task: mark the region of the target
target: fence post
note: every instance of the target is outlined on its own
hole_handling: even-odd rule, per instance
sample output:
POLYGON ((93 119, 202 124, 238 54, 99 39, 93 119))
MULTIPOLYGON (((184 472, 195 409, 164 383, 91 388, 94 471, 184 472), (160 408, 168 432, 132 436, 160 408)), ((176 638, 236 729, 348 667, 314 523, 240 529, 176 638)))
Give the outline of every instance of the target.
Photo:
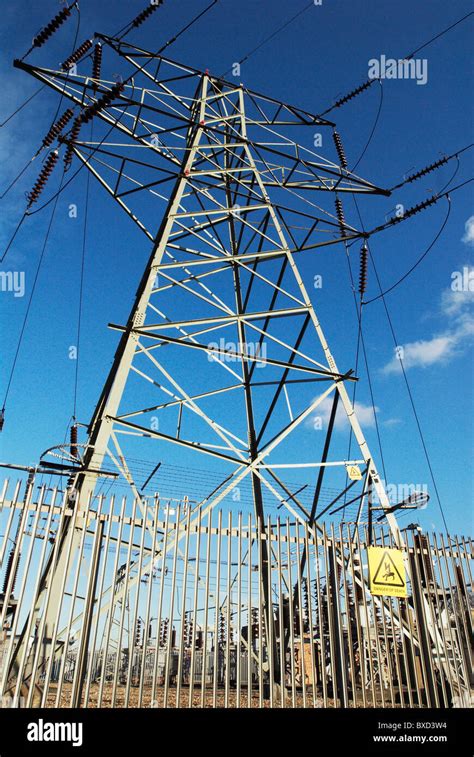
POLYGON ((344 686, 344 675, 343 666, 345 657, 343 648, 340 622, 341 622, 337 600, 338 592, 338 575, 337 562, 335 558, 335 544, 333 538, 327 545, 328 554, 329 580, 330 593, 329 594, 328 608, 331 618, 330 631, 332 638, 332 642, 331 646, 334 654, 334 665, 335 679, 333 682, 333 695, 335 700, 339 699, 341 703, 345 706, 347 705, 347 693, 344 686))
MULTIPOLYGON (((73 689, 71 699, 71 707, 76 708, 80 707, 87 663, 88 649, 93 616, 93 611, 97 584, 98 572, 104 527, 104 520, 99 517, 97 521, 96 537, 94 541, 89 578, 86 597, 83 614, 84 620, 84 627, 78 651, 76 663, 77 667, 73 685, 73 689)), ((92 652, 91 654, 91 665, 92 663, 92 652)))

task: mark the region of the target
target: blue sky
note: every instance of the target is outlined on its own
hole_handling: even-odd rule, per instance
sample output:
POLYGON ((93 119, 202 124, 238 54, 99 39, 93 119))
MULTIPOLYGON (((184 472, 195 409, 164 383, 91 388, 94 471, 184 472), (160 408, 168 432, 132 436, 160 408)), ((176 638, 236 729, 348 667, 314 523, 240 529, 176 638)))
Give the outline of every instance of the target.
MULTIPOLYGON (((414 273, 387 298, 399 344, 404 346, 407 370, 450 530, 466 533, 472 523, 472 403, 472 291, 452 292, 453 273, 472 266, 473 229, 468 222, 473 215, 472 184, 453 194, 451 213, 443 236, 414 273)), ((249 87, 317 113, 366 80, 371 58, 404 56, 471 9, 469 2, 379 2, 322 0, 322 5, 312 7, 242 64, 240 79, 249 87)), ((75 342, 85 177, 83 172, 60 199, 7 406, 5 427, 0 438, 1 459, 33 464, 42 450, 63 440, 72 411, 74 364, 68 358, 68 347, 75 342), (69 203, 78 204, 79 219, 68 219, 69 203)), ((467 145, 472 140, 472 50, 473 17, 418 54, 427 61, 428 79, 424 86, 413 80, 385 80, 383 87, 383 107, 373 139, 357 172, 380 186, 394 186, 407 174, 467 145)), ((88 420, 112 358, 117 337, 105 324, 125 320, 148 249, 137 232, 96 186, 92 186, 85 278, 84 322, 78 405, 78 417, 88 420)), ((423 527, 443 527, 403 380, 393 361, 393 343, 380 301, 364 310, 365 334, 389 482, 426 484, 432 495, 428 509, 418 514, 423 527)), ((221 0, 207 16, 170 48, 170 57, 214 74, 224 73, 306 3, 261 2, 221 0)), ((307 287, 318 273, 325 282, 314 303, 337 360, 344 368, 353 367, 355 322, 346 271, 337 257, 310 253, 300 264, 307 287)), ((1 39, 2 121, 38 84, 10 64, 28 48, 31 38, 59 9, 56 1, 4 3, 1 39)), ((2 269, 26 272, 26 296, 15 298, 11 292, 0 292, 3 328, 0 398, 4 392, 49 216, 49 210, 27 219, 2 269)), ((390 286, 408 270, 438 232, 446 213, 446 201, 372 239, 371 247, 384 288, 390 286)), ((1 130, 2 191, 40 145, 58 101, 48 90, 1 130)), ((378 85, 334 113, 351 164, 357 160, 372 128, 379 103, 378 85)), ((158 48, 206 4, 189 0, 178 3, 169 1, 129 39, 151 49, 158 48)), ((113 33, 144 7, 142 2, 82 0, 79 43, 96 31, 113 33)), ((363 219, 368 229, 384 221, 400 199, 408 208, 446 185, 456 165, 452 162, 394 197, 363 204, 363 219)), ((31 188, 39 169, 36 162, 3 201, 1 241, 7 241, 24 209, 24 192, 31 188)), ((76 23, 74 19, 30 60, 50 64, 68 57, 76 23)), ((367 383, 361 370, 360 402, 361 420, 371 445, 376 447, 367 383)), ((454 185, 472 176, 472 151, 463 154, 454 185)), ((373 272, 369 272, 368 297, 377 295, 373 272)), ((359 224, 348 202, 347 221, 359 224)))

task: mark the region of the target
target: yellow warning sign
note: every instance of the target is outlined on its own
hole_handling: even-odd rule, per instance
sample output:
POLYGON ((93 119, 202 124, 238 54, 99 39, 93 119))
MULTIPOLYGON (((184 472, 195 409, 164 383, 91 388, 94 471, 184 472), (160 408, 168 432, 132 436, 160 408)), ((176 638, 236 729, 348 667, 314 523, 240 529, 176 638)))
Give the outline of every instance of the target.
POLYGON ((346 467, 347 473, 349 478, 354 481, 361 480, 362 478, 362 474, 358 465, 347 465, 346 467))
POLYGON ((373 595, 386 596, 403 597, 407 597, 405 570, 402 551, 396 548, 374 547, 368 547, 368 559, 370 583, 370 590, 373 595))

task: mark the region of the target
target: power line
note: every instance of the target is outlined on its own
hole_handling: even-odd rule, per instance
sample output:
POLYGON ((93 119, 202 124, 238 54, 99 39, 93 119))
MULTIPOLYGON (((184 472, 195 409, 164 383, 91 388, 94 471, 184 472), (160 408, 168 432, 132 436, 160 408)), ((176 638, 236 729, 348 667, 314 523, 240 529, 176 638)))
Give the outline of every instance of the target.
POLYGON ((448 27, 443 30, 434 36, 417 48, 412 52, 408 55, 404 57, 405 60, 409 60, 414 57, 414 55, 441 37, 471 16, 474 15, 474 11, 471 11, 448 27))
MULTIPOLYGON (((399 360, 404 379, 420 438, 425 457, 431 477, 442 519, 447 533, 449 533, 444 511, 427 447, 411 389, 402 359, 399 360)), ((370 257, 378 285, 381 293, 381 297, 389 325, 395 347, 397 347, 398 343, 393 324, 383 291, 378 273, 373 256, 368 248, 370 257)), ((356 198, 353 195, 353 198, 361 226, 364 228, 364 226, 360 211, 356 198)))
POLYGON ((374 136, 379 120, 381 114, 383 103, 383 87, 382 82, 383 81, 379 80, 380 90, 380 95, 378 107, 373 126, 366 143, 359 157, 354 165, 351 169, 352 174, 358 166, 362 160, 370 145, 374 136))
POLYGON ((412 207, 405 210, 403 215, 392 217, 385 223, 367 232, 364 230, 362 235, 366 238, 368 238, 378 233, 382 232, 395 225, 408 220, 423 210, 435 204, 441 199, 446 198, 450 195, 471 183, 474 181, 474 177, 471 177, 451 188, 447 191, 443 191, 432 196, 412 207))
MULTIPOLYGON (((459 156, 466 151, 470 149, 474 146, 474 143, 470 143, 457 151, 436 161, 408 176, 401 182, 391 187, 389 191, 392 192, 403 187, 407 184, 415 181, 430 173, 436 169, 447 163, 455 157, 459 161, 459 156)), ((457 173, 457 169, 448 183, 451 183, 457 173)), ((442 191, 447 187, 444 187, 442 191)))
MULTIPOLYGON (((160 54, 164 49, 175 41, 215 5, 220 0, 213 0, 210 4, 194 17, 173 37, 169 40, 152 56, 126 79, 122 82, 125 84, 131 82, 134 87, 133 81, 135 76, 146 68, 156 56, 160 54)), ((105 135, 90 153, 90 159, 97 151, 105 141, 122 118, 126 111, 126 107, 120 116, 114 123, 105 135)), ((56 195, 53 195, 48 201, 34 211, 28 212, 27 216, 31 216, 42 211, 46 207, 55 199, 56 195)), ((81 164, 78 169, 62 187, 60 192, 64 191, 67 187, 83 168, 86 164, 81 164)), ((5 256, 11 244, 11 240, 0 262, 5 256)))
POLYGON ((16 115, 30 102, 44 89, 45 89, 46 85, 43 85, 30 96, 19 106, 0 124, 0 128, 7 124, 12 118, 16 115))
MULTIPOLYGON (((403 374, 413 412, 427 463, 438 503, 444 525, 447 533, 449 532, 438 488, 424 436, 415 403, 402 359, 400 359, 400 364, 403 374)), ((389 323, 395 347, 397 344, 397 340, 388 308, 384 296, 382 299, 389 323)), ((370 255, 375 274, 380 287, 378 275, 372 256, 370 255)))
POLYGON ((212 0, 212 2, 207 6, 199 13, 194 17, 175 35, 166 42, 160 49, 156 54, 159 54, 172 44, 204 15, 211 10, 214 5, 216 5, 219 0, 212 0))
POLYGON ((26 210, 25 210, 17 225, 17 226, 5 249, 1 258, 0 259, 0 263, 2 263, 8 253, 8 252, 16 237, 16 236, 20 229, 27 215, 26 210))
MULTIPOLYGON (((43 84, 7 117, 4 121, 0 123, 0 129, 5 125, 13 118, 28 104, 41 92, 45 89, 47 85, 43 84)), ((79 13, 79 9, 76 5, 77 12, 79 13)), ((73 50, 73 52, 75 48, 75 44, 73 50)))
POLYGON ((25 165, 17 175, 11 182, 0 196, 0 199, 3 199, 26 171, 31 164, 36 158, 39 154, 37 152, 33 157, 29 159, 25 165))
POLYGON ((13 362, 8 381, 3 404, 3 410, 4 410, 9 393, 20 350, 23 339, 26 326, 41 267, 45 252, 47 246, 55 215, 59 194, 57 194, 53 207, 39 260, 34 279, 32 289, 28 303, 19 338, 13 362))
MULTIPOLYGON (((90 171, 88 171, 86 178, 85 206, 81 258, 80 275, 79 294, 76 348, 77 349, 76 358, 74 382, 73 403, 73 419, 76 420, 79 367, 80 348, 83 302, 84 275, 86 248, 88 215, 89 207, 90 177, 90 171)), ((90 135, 90 140, 92 143, 93 131, 93 122, 91 122, 90 135)))
MULTIPOLYGON (((164 44, 156 54, 159 54, 172 44, 195 23, 216 4, 220 0, 212 0, 212 2, 202 11, 194 17, 175 35, 164 44)), ((48 85, 42 85, 37 91, 20 106, 0 125, 0 128, 12 118, 39 93, 48 85)), ((20 178, 39 152, 29 161, 0 197, 1 200, 20 178)), ((80 11, 76 5, 76 9, 78 14, 78 23, 73 48, 73 52, 76 46, 79 28, 80 11)), ((130 26, 131 22, 125 26, 116 34, 120 34, 125 29, 130 26)), ((121 36, 126 36, 131 30, 134 27, 132 26, 121 36)), ((93 55, 90 52, 84 59, 88 59, 93 55)), ((44 205, 36 211, 42 210, 47 205, 44 205)), ((65 87, 62 92, 60 102, 62 101, 62 97, 65 87)), ((69 182, 62 187, 65 189, 69 183, 69 182)), ((131 77, 125 81, 129 81, 131 77)), ((60 104, 57 111, 59 111, 60 104)), ((101 142, 98 147, 103 143, 101 142)), ((143 66, 141 70, 146 66, 143 66)), ((91 153, 92 156, 95 153, 91 153)), ((54 124, 55 119, 53 119, 54 124)), ((33 213, 28 214, 32 215, 33 213)))
MULTIPOLYGON (((362 325, 362 303, 358 307, 354 279, 351 266, 348 245, 346 240, 344 243, 351 285, 358 324, 358 335, 357 342, 355 371, 357 374, 358 368, 361 344, 363 353, 372 407, 372 411, 374 419, 379 450, 385 481, 388 480, 386 469, 381 437, 376 410, 372 381, 369 368, 362 325)), ((352 425, 350 431, 347 459, 351 460, 351 455, 353 435, 352 425)), ((357 383, 355 383, 353 389, 352 404, 355 405, 357 383)), ((345 515, 345 505, 347 497, 347 491, 344 497, 344 507, 342 513, 342 519, 345 515)), ((346 487, 348 480, 348 476, 346 472, 346 487)))
MULTIPOLYGON (((444 29, 421 45, 412 52, 407 55, 402 57, 401 60, 410 60, 416 53, 430 45, 436 40, 442 37, 458 25, 474 14, 474 11, 467 14, 448 27, 444 29)), ((369 87, 375 79, 367 79, 365 83, 352 92, 345 98, 341 98, 335 103, 320 114, 322 116, 326 115, 341 104, 341 100, 345 102, 346 101, 357 95, 369 87)))
MULTIPOLYGON (((273 32, 254 48, 251 50, 238 61, 239 66, 246 61, 266 44, 281 32, 285 30, 295 20, 312 7, 314 7, 314 2, 312 1, 301 9, 289 19, 281 26, 273 32)), ((232 67, 222 74, 222 77, 226 76, 232 69, 232 67)))
MULTIPOLYGON (((24 167, 3 193, 0 198, 3 199, 10 190, 18 181, 30 165, 36 158, 40 154, 42 147, 40 148, 28 163, 24 167)), ((0 264, 4 260, 15 238, 25 219, 28 214, 26 208, 0 260, 0 264)), ((81 19, 79 7, 75 6, 77 13, 77 23, 73 45, 73 50, 75 49, 80 28, 81 19)), ((56 110, 55 115, 51 123, 52 125, 56 122, 64 95, 64 90, 67 82, 67 78, 56 110)))
POLYGON ((378 295, 368 300, 364 301, 363 305, 368 305, 384 297, 391 292, 407 279, 425 258, 434 246, 439 238, 442 234, 446 226, 449 219, 451 208, 451 202, 448 194, 446 198, 448 202, 447 212, 444 220, 438 232, 430 244, 411 267, 400 279, 387 289, 383 291, 378 295))

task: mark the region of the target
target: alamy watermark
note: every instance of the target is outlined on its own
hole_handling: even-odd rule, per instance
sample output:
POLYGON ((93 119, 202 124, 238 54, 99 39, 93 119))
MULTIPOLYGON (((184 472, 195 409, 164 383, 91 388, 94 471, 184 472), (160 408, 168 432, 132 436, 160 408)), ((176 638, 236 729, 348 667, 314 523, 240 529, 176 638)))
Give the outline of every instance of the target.
POLYGON ((462 271, 454 271, 451 275, 451 290, 455 292, 474 292, 474 268, 470 268, 469 266, 464 266, 462 271))
POLYGON ((210 362, 216 359, 228 362, 233 362, 247 358, 251 362, 256 362, 257 368, 265 366, 267 354, 267 344, 258 342, 243 342, 237 344, 233 342, 227 341, 223 337, 217 342, 212 342, 208 344, 208 359, 210 362))
POLYGON ((48 722, 40 718, 38 721, 29 723, 27 729, 27 739, 31 742, 70 742, 73 747, 80 747, 83 743, 83 724, 75 722, 48 722))
POLYGON ((25 292, 25 271, 0 271, 0 291, 13 293, 14 297, 19 298, 24 296, 25 292))
POLYGON ((417 85, 425 85, 428 80, 428 63, 427 59, 417 59, 413 58, 407 59, 398 59, 388 58, 383 54, 379 59, 373 58, 368 61, 368 79, 407 79, 416 80, 417 85))
POLYGON ((421 484, 409 483, 388 483, 381 479, 381 483, 387 494, 390 503, 395 504, 408 501, 416 504, 418 509, 426 509, 428 501, 428 485, 425 483, 421 484), (418 502, 422 504, 417 504, 418 502))

